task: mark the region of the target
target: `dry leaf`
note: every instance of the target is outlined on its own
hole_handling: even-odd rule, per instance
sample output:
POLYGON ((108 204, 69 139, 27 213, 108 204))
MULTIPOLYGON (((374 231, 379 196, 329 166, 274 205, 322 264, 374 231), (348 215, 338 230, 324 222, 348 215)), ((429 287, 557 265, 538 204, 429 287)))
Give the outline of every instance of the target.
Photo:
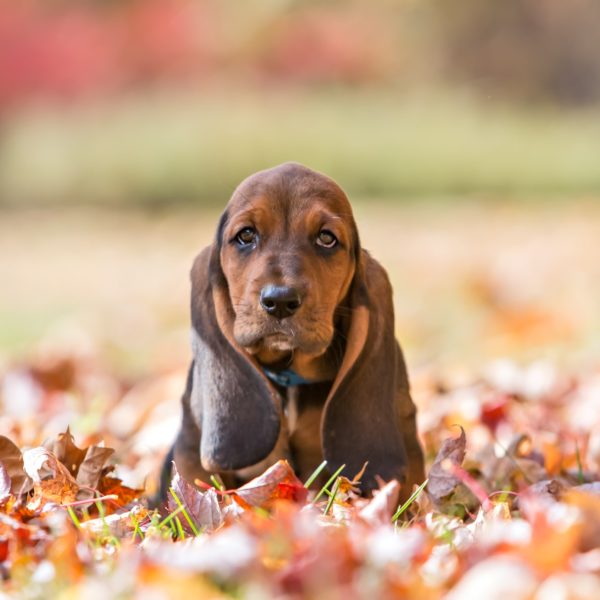
POLYGON ((0 502, 2 502, 6 499, 11 496, 11 480, 6 469, 0 461, 0 502))
POLYGON ((428 477, 427 491, 434 502, 438 503, 452 494, 460 483, 460 480, 447 471, 444 465, 445 461, 449 461, 455 465, 460 466, 464 460, 466 449, 466 437, 464 429, 460 427, 461 432, 458 438, 445 439, 430 470, 428 477))
POLYGON ((45 443, 44 447, 51 451, 62 464, 66 466, 72 476, 76 478, 80 466, 86 454, 86 450, 80 448, 75 445, 73 436, 70 432, 69 426, 65 432, 58 434, 55 440, 45 443))
POLYGON ((100 446, 89 446, 85 452, 85 457, 79 467, 76 477, 77 483, 81 486, 96 489, 103 474, 107 460, 115 453, 113 449, 100 446))
POLYGON ((69 427, 66 432, 59 434, 55 440, 45 443, 44 446, 53 453, 60 462, 65 465, 80 486, 95 489, 97 486, 102 475, 106 462, 114 453, 113 449, 95 445, 84 449, 78 447, 75 443, 69 427))
POLYGON ((285 499, 301 502, 305 500, 307 492, 302 483, 296 476, 288 461, 280 460, 261 475, 234 491, 232 495, 239 503, 257 507, 265 507, 274 500, 285 499))
POLYGON ((4 467, 11 482, 11 493, 16 495, 23 491, 24 492, 31 488, 31 482, 24 471, 22 454, 18 447, 10 440, 4 436, 0 436, 0 461, 4 467))
POLYGON ((124 486, 122 482, 119 478, 103 475, 98 484, 98 492, 102 495, 114 495, 118 497, 118 500, 113 500, 111 504, 106 504, 105 508, 108 515, 118 509, 126 506, 135 500, 141 497, 144 491, 143 489, 137 489, 124 486))
MULTIPOLYGON (((174 462, 173 465, 173 475, 171 486, 177 497, 194 523, 198 530, 212 531, 222 525, 223 519, 215 490, 212 487, 205 492, 200 491, 181 477, 177 470, 174 462)), ((170 493, 168 502, 169 510, 173 511, 177 509, 178 505, 170 493)), ((181 520, 183 526, 187 529, 190 528, 183 517, 181 520)))
POLYGON ((45 448, 40 446, 23 452, 23 460, 25 472, 30 476, 34 483, 34 496, 29 504, 32 509, 36 509, 48 502, 60 504, 69 503, 75 501, 79 487, 67 468, 58 460, 54 454, 45 448))
POLYGON ((383 488, 376 492, 370 502, 358 512, 358 517, 372 526, 382 525, 390 522, 390 520, 397 508, 400 489, 400 483, 396 480, 390 480, 383 488))

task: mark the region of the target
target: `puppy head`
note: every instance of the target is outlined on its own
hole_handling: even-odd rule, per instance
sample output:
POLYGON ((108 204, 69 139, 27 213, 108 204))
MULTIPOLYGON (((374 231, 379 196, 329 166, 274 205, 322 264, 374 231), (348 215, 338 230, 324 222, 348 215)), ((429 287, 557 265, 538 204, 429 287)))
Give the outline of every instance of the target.
POLYGON ((239 345, 251 354, 269 353, 275 356, 297 351, 312 356, 322 355, 331 343, 334 332, 334 312, 347 295, 356 268, 359 245, 357 230, 347 197, 337 184, 327 177, 295 163, 286 164, 254 174, 239 185, 228 204, 218 232, 221 268, 227 283, 230 303, 234 313, 233 336, 239 345))

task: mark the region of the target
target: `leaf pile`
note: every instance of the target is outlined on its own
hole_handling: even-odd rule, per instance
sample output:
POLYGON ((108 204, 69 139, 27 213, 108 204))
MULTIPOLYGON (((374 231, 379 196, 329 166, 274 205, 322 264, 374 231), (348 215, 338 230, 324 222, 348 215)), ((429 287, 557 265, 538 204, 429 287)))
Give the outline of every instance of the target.
MULTIPOLYGON (((525 369, 509 363, 492 366, 483 376, 454 382, 431 379, 419 382, 414 391, 420 406, 420 428, 429 458, 428 479, 403 506, 398 506, 400 483, 385 481, 370 500, 357 494, 360 474, 339 472, 322 488, 299 481, 286 461, 280 461, 243 486, 227 491, 216 477, 212 485, 184 480, 175 468, 167 504, 151 511, 141 489, 127 485, 120 479, 149 464, 141 448, 120 442, 128 450, 118 455, 97 441, 79 448, 69 428, 41 444, 27 446, 22 440, 37 435, 21 416, 3 417, 14 435, 0 438, 0 572, 3 578, 2 591, 7 597, 48 598, 110 597, 127 598, 194 596, 212 598, 413 598, 425 599, 502 598, 545 600, 549 598, 598 599, 600 587, 600 372, 578 377, 560 377, 555 370, 537 364, 525 369)), ((152 405, 152 385, 124 392, 122 403, 110 405, 114 412, 146 395, 152 405)), ((102 417, 98 428, 107 438, 119 441, 119 431, 102 417)), ((39 407, 54 418, 61 413, 60 403, 45 400, 39 407)), ((155 430, 151 416, 137 423, 136 436, 155 430)), ((56 399, 56 383, 44 383, 40 389, 56 399)), ((77 390, 77 376, 75 372, 68 389, 77 390)), ((5 387, 3 402, 11 401, 5 387)), ((76 411, 69 414, 80 424, 76 411)), ((150 444, 146 454, 156 454, 150 444)))

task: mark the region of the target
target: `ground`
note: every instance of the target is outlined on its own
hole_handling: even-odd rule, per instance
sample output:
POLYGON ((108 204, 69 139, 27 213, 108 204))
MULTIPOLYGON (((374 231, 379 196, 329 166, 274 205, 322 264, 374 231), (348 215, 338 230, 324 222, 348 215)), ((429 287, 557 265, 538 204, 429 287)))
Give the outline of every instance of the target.
POLYGON ((218 212, 50 211, 4 212, 0 221, 0 320, 0 396, 3 406, 0 424, 0 554, 3 595, 22 597, 164 597, 194 593, 208 597, 290 598, 387 597, 449 598, 496 597, 529 598, 597 598, 600 587, 600 501, 599 497, 600 441, 598 344, 600 283, 600 209, 591 198, 549 203, 472 200, 407 203, 354 202, 363 244, 387 267, 395 290, 396 330, 407 356, 422 438, 427 451, 429 482, 395 521, 397 489, 392 482, 370 504, 352 494, 350 482, 356 474, 344 472, 315 503, 316 489, 306 489, 282 463, 245 490, 199 492, 176 478, 170 508, 160 517, 145 509, 144 496, 156 489, 155 473, 177 428, 179 400, 188 359, 188 270, 195 253, 212 238, 218 212))

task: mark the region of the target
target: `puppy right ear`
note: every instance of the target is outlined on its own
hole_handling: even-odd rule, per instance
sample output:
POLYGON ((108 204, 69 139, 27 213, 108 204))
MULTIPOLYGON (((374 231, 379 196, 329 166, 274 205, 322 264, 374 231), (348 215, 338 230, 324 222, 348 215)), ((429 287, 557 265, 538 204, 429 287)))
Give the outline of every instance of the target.
POLYGON ((191 413, 200 430, 200 454, 202 465, 208 472, 236 470, 255 464, 267 457, 276 445, 281 427, 281 401, 278 394, 252 360, 236 343, 232 334, 234 314, 230 301, 226 280, 220 265, 220 240, 218 235, 215 243, 196 258, 191 272, 192 286, 191 310, 192 316, 192 344, 194 356, 193 386, 190 397, 191 413))

